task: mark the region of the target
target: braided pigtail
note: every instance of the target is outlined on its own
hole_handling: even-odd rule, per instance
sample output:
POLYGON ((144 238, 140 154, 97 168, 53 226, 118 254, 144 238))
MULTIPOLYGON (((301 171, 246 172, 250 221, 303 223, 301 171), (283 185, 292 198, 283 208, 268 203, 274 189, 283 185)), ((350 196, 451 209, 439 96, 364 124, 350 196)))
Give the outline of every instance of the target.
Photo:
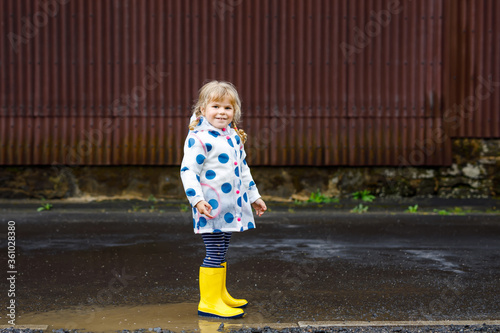
POLYGON ((248 136, 244 130, 242 129, 238 129, 234 123, 233 121, 233 126, 236 132, 242 141, 243 145, 246 141, 248 136))
POLYGON ((194 115, 195 113, 196 117, 188 126, 190 130, 194 130, 199 121, 201 115, 202 115, 200 110, 198 109, 199 110, 195 110, 194 115))

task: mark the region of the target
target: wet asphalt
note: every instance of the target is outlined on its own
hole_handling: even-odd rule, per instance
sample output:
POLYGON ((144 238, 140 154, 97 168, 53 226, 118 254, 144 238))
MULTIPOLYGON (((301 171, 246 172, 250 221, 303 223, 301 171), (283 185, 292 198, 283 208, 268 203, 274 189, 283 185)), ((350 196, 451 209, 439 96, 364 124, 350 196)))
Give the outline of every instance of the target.
MULTIPOLYGON (((333 321, 496 320, 500 320, 500 214, 468 213, 464 215, 413 214, 390 211, 356 214, 330 207, 315 206, 297 209, 277 208, 257 219, 257 229, 233 235, 228 254, 228 288, 234 297, 243 297, 249 300, 248 315, 255 322, 333 321)), ((180 212, 177 206, 147 209, 123 209, 122 204, 76 204, 37 213, 32 205, 9 205, 4 202, 0 206, 2 229, 0 267, 7 267, 6 221, 16 221, 16 302, 18 315, 84 307, 135 306, 158 304, 195 304, 198 300, 198 270, 205 254, 201 236, 193 234, 190 213, 180 212)), ((0 304, 8 304, 7 284, 2 282, 0 304)), ((7 320, 2 312, 0 325, 7 320)))

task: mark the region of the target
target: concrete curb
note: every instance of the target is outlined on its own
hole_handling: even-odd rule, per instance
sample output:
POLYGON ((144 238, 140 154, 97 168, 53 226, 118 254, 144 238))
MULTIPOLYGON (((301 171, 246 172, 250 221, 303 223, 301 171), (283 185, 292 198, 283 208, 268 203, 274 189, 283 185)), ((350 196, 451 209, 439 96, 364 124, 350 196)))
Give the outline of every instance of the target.
POLYGON ((313 328, 344 327, 417 327, 440 326, 480 326, 484 325, 493 326, 500 326, 500 320, 484 320, 480 321, 474 320, 445 320, 441 321, 300 321, 296 323, 264 323, 242 324, 237 324, 225 323, 224 328, 233 330, 244 329, 262 329, 266 327, 273 329, 300 328, 305 328, 309 327, 313 328))
POLYGON ((49 325, 38 325, 28 324, 26 325, 13 325, 15 326, 9 325, 0 325, 0 329, 7 329, 11 328, 18 329, 22 329, 41 330, 47 330, 48 326, 49 325))
POLYGON ((296 323, 245 323, 247 324, 224 323, 224 331, 229 330, 252 329, 262 330, 267 327, 273 329, 279 330, 293 328, 318 328, 341 327, 357 328, 362 327, 424 327, 447 326, 481 326, 485 325, 490 326, 500 326, 500 320, 484 320, 480 321, 476 320, 445 320, 441 321, 300 321, 296 323))
POLYGON ((399 327, 404 326, 469 326, 494 325, 500 325, 500 320, 485 320, 481 321, 467 320, 446 320, 442 321, 299 321, 297 325, 301 328, 310 327, 376 327, 395 326, 399 327))
POLYGON ((225 323, 224 328, 227 329, 235 330, 244 329, 262 329, 266 327, 268 327, 274 329, 298 328, 299 328, 299 324, 297 323, 266 323, 244 324, 233 324, 225 323))

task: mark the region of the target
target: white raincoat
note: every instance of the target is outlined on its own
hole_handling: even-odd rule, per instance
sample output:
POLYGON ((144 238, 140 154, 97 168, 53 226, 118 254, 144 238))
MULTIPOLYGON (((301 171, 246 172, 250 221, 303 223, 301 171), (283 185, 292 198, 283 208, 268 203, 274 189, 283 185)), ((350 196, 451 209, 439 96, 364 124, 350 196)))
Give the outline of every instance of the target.
MULTIPOLYGON (((255 228, 255 223, 251 207, 251 204, 261 197, 245 160, 246 155, 243 144, 234 129, 230 127, 218 129, 211 125, 204 117, 200 117, 197 125, 193 131, 189 131, 184 147, 184 156, 181 167, 181 177, 187 197, 193 209, 193 225, 195 233, 230 232, 237 232, 255 228), (212 206, 211 219, 199 213, 195 207, 200 200, 205 200, 212 206)), ((191 122, 195 119, 193 115, 191 122)))

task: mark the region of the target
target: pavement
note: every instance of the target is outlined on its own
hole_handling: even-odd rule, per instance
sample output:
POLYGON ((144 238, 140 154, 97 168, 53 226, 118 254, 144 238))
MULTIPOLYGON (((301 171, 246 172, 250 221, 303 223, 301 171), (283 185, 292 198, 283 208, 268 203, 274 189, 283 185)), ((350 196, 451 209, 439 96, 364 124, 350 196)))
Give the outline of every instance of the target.
MULTIPOLYGON (((370 209, 361 215, 349 211, 360 202, 345 200, 335 204, 299 204, 267 202, 271 211, 256 219, 257 229, 234 234, 228 254, 228 288, 234 296, 248 299, 250 304, 243 319, 226 321, 197 317, 196 310, 198 298, 198 270, 204 255, 204 248, 200 237, 193 234, 191 218, 184 202, 154 200, 73 202, 68 200, 51 201, 51 210, 37 211, 46 201, 0 201, 1 229, 0 263, 7 277, 15 275, 15 296, 9 296, 10 280, 0 286, 0 303, 6 305, 15 300, 15 324, 50 331, 57 329, 102 332, 145 329, 194 332, 241 331, 264 332, 294 330, 314 332, 325 331, 321 326, 337 331, 351 327, 362 331, 403 328, 411 332, 413 327, 438 327, 444 331, 463 330, 500 331, 500 201, 493 199, 458 200, 436 199, 398 200, 378 199, 373 203, 364 203, 370 209), (9 273, 7 237, 9 223, 15 226, 15 273, 9 273), (416 214, 406 212, 407 208, 419 204, 416 214)), ((0 315, 0 325, 9 326, 5 310, 0 315)))

